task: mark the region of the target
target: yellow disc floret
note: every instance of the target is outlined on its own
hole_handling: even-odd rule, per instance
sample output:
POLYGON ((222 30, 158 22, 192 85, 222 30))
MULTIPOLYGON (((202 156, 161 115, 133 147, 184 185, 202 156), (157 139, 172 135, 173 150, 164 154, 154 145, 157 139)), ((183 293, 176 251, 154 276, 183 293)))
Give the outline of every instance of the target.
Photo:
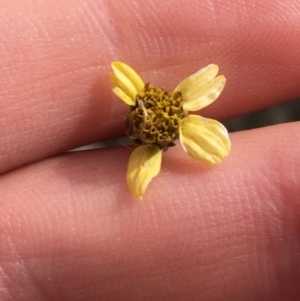
POLYGON ((179 138, 179 125, 180 121, 184 116, 183 103, 181 95, 181 92, 176 92, 170 93, 165 91, 161 88, 155 88, 150 84, 146 84, 142 92, 136 95, 136 102, 135 106, 131 106, 131 110, 126 119, 127 133, 134 142, 141 145, 146 144, 155 144, 161 149, 165 149, 170 146, 174 145, 173 141, 179 138))

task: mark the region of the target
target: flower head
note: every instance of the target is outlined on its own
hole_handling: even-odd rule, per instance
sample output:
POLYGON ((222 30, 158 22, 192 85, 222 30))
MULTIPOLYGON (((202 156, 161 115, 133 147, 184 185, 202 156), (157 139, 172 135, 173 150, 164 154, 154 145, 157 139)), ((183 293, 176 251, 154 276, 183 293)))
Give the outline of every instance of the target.
POLYGON ((126 103, 130 106, 130 111, 126 117, 127 134, 138 146, 130 156, 127 172, 127 183, 134 196, 141 199, 149 183, 160 171, 162 151, 174 145, 174 141, 179 138, 182 145, 187 154, 198 161, 214 165, 220 163, 229 153, 231 145, 226 128, 216 120, 204 118, 198 115, 189 115, 187 111, 197 111, 207 106, 216 100, 224 88, 226 80, 223 75, 217 76, 219 66, 211 64, 185 79, 170 93, 159 87, 155 87, 149 83, 145 84, 139 75, 129 66, 121 62, 112 62, 112 68, 114 73, 110 78, 114 86, 113 92, 126 103))

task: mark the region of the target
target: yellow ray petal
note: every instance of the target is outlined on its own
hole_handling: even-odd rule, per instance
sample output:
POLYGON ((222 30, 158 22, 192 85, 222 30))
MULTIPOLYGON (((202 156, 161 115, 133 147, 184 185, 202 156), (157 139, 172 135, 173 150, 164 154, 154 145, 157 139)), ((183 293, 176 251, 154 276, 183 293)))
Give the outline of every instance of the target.
POLYGON ((205 85, 200 87, 196 90, 187 91, 186 93, 182 95, 184 101, 183 108, 188 111, 196 111, 201 109, 209 105, 216 100, 222 91, 225 85, 226 81, 225 77, 223 76, 218 76, 209 82, 205 85))
POLYGON ((135 100, 134 100, 124 92, 121 88, 118 87, 114 87, 116 88, 113 88, 113 92, 127 104, 131 106, 134 106, 135 104, 135 100))
POLYGON ((133 94, 125 87, 124 87, 123 83, 119 81, 116 75, 112 74, 110 76, 110 80, 114 86, 113 92, 127 104, 131 106, 134 106, 136 102, 135 95, 133 97, 133 94))
POLYGON ((175 91, 180 91, 184 93, 192 89, 197 89, 197 87, 205 85, 207 83, 216 77, 217 73, 218 75, 219 68, 218 66, 214 64, 209 64, 211 65, 206 66, 182 81, 179 84, 175 89, 175 91))
POLYGON ((117 79, 117 81, 115 81, 122 90, 128 95, 134 99, 135 99, 136 94, 140 93, 143 90, 144 86, 143 80, 141 78, 132 68, 124 63, 115 61, 111 65, 117 79))
POLYGON ((130 156, 127 171, 127 175, 126 177, 128 186, 132 193, 136 198, 141 199, 148 185, 153 178, 158 175, 161 167, 162 152, 157 146, 153 145, 143 145, 136 148, 130 156))
POLYGON ((181 91, 184 104, 184 109, 188 111, 196 111, 201 109, 207 106, 217 99, 217 98, 223 89, 225 85, 226 80, 224 76, 220 76, 216 78, 219 68, 217 65, 211 64, 192 75, 184 80, 176 87, 175 91, 181 91))
POLYGON ((109 78, 110 78, 110 80, 114 87, 118 86, 119 84, 118 80, 116 76, 117 75, 111 74, 109 78))
POLYGON ((187 117, 182 119, 180 125, 180 140, 182 145, 187 154, 198 161, 203 162, 214 165, 220 163, 229 153, 231 146, 227 130, 222 124, 215 120, 211 119, 204 118, 200 116, 196 115, 190 115, 187 117))

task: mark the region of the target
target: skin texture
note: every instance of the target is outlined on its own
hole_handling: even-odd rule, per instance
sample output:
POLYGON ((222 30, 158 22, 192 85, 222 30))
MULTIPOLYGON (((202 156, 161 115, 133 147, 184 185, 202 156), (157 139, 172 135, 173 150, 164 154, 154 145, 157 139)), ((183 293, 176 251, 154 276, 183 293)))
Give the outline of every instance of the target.
POLYGON ((37 300, 195 300, 215 301, 300 300, 300 256, 300 122, 231 134, 232 152, 222 164, 212 168, 196 163, 178 146, 164 153, 161 174, 151 183, 142 203, 133 199, 126 185, 125 176, 127 162, 133 147, 128 147, 62 154, 67 149, 93 142, 123 136, 125 131, 123 119, 129 108, 113 95, 108 79, 111 60, 122 60, 136 69, 145 80, 171 90, 185 77, 210 63, 217 63, 228 80, 224 92, 214 104, 199 113, 204 116, 221 119, 237 116, 300 96, 300 1, 220 0, 190 1, 188 5, 179 0, 159 1, 79 1, 71 0, 49 1, 9 0, 0 2, 0 125, 0 300, 37 300))

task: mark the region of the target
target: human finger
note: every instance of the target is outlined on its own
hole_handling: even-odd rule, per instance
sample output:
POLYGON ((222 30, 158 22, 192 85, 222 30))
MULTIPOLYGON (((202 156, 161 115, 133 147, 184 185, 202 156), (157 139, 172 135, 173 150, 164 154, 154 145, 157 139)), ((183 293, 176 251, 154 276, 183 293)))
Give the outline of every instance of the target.
POLYGON ((0 265, 2 273, 2 300, 16 300, 21 293, 25 300, 112 300, 239 300, 290 301, 299 299, 299 253, 300 179, 298 153, 300 143, 299 122, 232 134, 233 147, 231 155, 219 167, 207 168, 195 163, 176 147, 164 153, 161 175, 152 182, 142 202, 133 199, 125 183, 125 171, 130 149, 120 148, 64 155, 48 159, 3 176, 0 184, 1 196, 1 234, 0 265))
POLYGON ((130 64, 148 81, 171 90, 185 77, 210 63, 218 64, 227 79, 227 84, 220 98, 203 113, 211 118, 228 118, 299 96, 300 56, 297 46, 300 41, 300 9, 298 1, 252 2, 240 0, 233 5, 228 0, 202 1, 195 0, 184 6, 180 1, 108 1, 81 1, 67 0, 35 3, 31 1, 10 0, 1 2, 0 28, 2 33, 1 40, 0 119, 1 123, 0 140, 0 173, 78 146, 123 135, 125 130, 123 119, 129 109, 112 94, 108 78, 111 60, 121 60, 130 64))

